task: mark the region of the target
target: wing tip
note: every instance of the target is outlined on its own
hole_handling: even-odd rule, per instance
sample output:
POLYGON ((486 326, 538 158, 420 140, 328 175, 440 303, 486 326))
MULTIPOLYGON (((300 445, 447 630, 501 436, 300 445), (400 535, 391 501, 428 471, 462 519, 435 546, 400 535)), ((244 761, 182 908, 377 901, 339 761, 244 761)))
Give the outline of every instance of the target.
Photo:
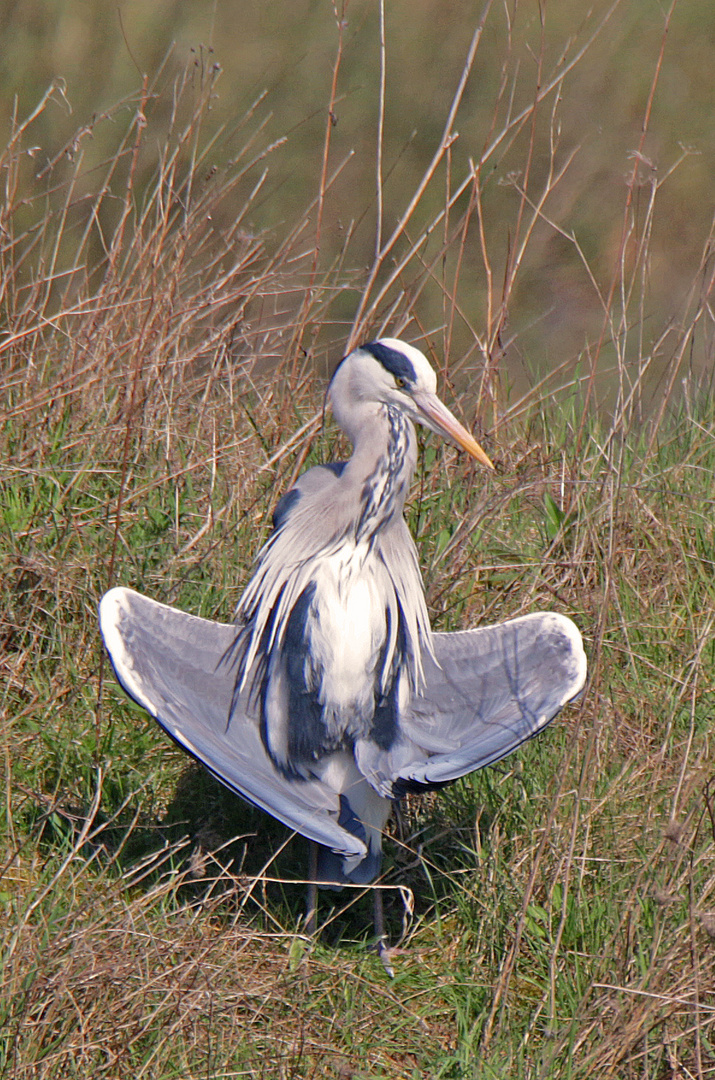
POLYGON ((555 642, 560 638, 571 661, 571 669, 564 685, 564 694, 559 709, 578 697, 584 687, 588 672, 588 660, 584 649, 582 635, 574 621, 569 616, 553 611, 541 611, 526 614, 507 621, 501 625, 524 623, 538 623, 555 642))
POLYGON ((129 599, 133 594, 133 590, 118 586, 111 589, 101 597, 99 608, 99 623, 102 637, 116 675, 120 683, 129 696, 150 713, 154 714, 143 691, 132 661, 131 652, 127 645, 121 624, 124 619, 132 619, 129 599))
POLYGON ((107 591, 102 597, 99 603, 99 616, 100 628, 104 636, 105 630, 111 632, 112 628, 117 627, 121 614, 129 611, 128 598, 133 594, 133 590, 120 586, 115 586, 107 591))
POLYGON ((564 697, 563 705, 573 700, 580 694, 584 687, 588 672, 588 664, 581 633, 572 619, 565 615, 555 612, 543 613, 548 616, 553 624, 555 630, 556 626, 568 642, 570 655, 573 663, 573 671, 569 686, 565 688, 565 692, 568 696, 564 697))

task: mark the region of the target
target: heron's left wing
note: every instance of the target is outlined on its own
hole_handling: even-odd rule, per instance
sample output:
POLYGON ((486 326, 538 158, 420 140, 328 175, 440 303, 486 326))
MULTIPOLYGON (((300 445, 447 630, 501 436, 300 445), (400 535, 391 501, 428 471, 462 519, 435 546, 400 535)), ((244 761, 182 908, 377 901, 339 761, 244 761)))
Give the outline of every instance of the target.
POLYGON ((462 632, 434 635, 435 661, 425 657, 425 693, 414 695, 401 716, 401 734, 421 751, 410 764, 402 761, 394 774, 393 790, 396 795, 412 784, 437 784, 449 781, 501 759, 543 729, 567 703, 580 693, 585 683, 587 666, 580 633, 573 622, 564 616, 552 612, 531 614, 492 626, 462 632))
POLYGON ((126 588, 113 588, 101 599, 100 622, 103 637, 119 681, 128 694, 155 718, 170 736, 228 787, 305 836, 349 858, 367 856, 367 846, 338 822, 342 811, 340 796, 319 780, 289 781, 275 768, 264 748, 257 718, 252 714, 247 694, 241 695, 229 721, 236 668, 225 660, 236 640, 236 626, 198 618, 157 602, 126 588))

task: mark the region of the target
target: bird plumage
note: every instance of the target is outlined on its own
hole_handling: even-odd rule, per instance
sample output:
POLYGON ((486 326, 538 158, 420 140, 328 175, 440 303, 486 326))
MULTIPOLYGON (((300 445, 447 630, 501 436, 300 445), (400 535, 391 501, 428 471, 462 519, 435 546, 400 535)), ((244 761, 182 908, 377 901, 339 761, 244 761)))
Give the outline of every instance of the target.
POLYGON ((587 667, 578 630, 568 618, 552 613, 533 614, 494 626, 453 634, 432 634, 415 548, 402 514, 416 460, 415 421, 451 438, 486 465, 492 465, 479 446, 436 397, 436 376, 423 354, 392 338, 355 349, 337 368, 328 391, 335 418, 354 445, 348 462, 308 469, 276 505, 273 532, 258 555, 255 571, 238 605, 235 623, 221 624, 195 618, 124 589, 113 589, 101 600, 100 619, 104 639, 122 686, 188 751, 231 788, 323 847, 320 874, 328 880, 367 882, 379 871, 382 834, 394 800, 410 789, 441 784, 500 759, 544 727, 583 687, 587 667))

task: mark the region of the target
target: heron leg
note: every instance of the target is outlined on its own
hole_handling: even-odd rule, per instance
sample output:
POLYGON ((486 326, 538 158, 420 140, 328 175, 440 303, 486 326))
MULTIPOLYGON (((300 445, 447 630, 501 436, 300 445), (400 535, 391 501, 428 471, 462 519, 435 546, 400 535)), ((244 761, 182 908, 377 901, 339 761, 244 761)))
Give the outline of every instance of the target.
POLYGON ((318 846, 316 842, 311 840, 309 844, 309 879, 307 889, 305 923, 305 931, 307 935, 312 936, 317 932, 317 914, 318 892, 317 880, 318 866, 318 846))
POLYGON ((389 978, 394 978, 394 970, 390 961, 390 951, 387 945, 387 937, 384 925, 384 914, 382 889, 374 887, 373 892, 374 916, 374 925, 376 937, 376 949, 379 957, 389 978))

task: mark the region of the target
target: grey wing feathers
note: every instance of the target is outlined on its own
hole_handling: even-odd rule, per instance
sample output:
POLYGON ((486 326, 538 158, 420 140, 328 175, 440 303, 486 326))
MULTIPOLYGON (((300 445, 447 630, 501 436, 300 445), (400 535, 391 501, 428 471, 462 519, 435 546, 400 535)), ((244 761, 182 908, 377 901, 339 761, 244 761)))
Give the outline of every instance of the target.
POLYGON ((315 569, 314 553, 319 550, 324 559, 338 551, 349 526, 350 512, 336 485, 341 471, 317 465, 301 475, 296 483, 280 500, 274 513, 275 528, 258 554, 254 573, 242 595, 236 610, 236 621, 246 628, 244 653, 238 669, 238 685, 243 688, 260 650, 269 652, 275 643, 280 645, 291 611, 310 581, 315 569), (263 638, 268 629, 268 642, 263 638))
POLYGON ((425 753, 419 760, 403 765, 397 772, 395 790, 399 794, 400 780, 421 784, 443 783, 499 760, 544 728, 563 706, 581 692, 586 678, 586 660, 580 634, 572 620, 555 613, 536 613, 495 625, 464 632, 433 635, 436 662, 425 657, 426 692, 414 697, 400 719, 402 734, 425 753))
POLYGON ((319 466, 315 466, 301 475, 293 486, 281 496, 273 512, 272 522, 274 530, 282 528, 290 516, 291 511, 295 508, 300 499, 304 495, 320 491, 334 484, 336 478, 340 477, 345 467, 345 462, 334 462, 319 466))
POLYGON ((228 722, 235 681, 235 667, 223 661, 236 640, 236 626, 203 620, 151 600, 127 588, 114 588, 103 597, 100 607, 100 621, 103 637, 118 678, 127 693, 159 722, 171 737, 230 788, 307 837, 348 857, 367 855, 367 845, 337 824, 341 809, 339 796, 318 780, 291 784, 276 771, 264 748, 257 719, 250 714, 246 697, 241 697, 228 722))
MULTIPOLYGON (((235 665, 227 660, 236 643, 236 626, 200 619, 158 603, 128 589, 116 588, 107 593, 99 606, 102 633, 118 678, 129 695, 150 713, 177 742, 228 786, 290 827, 355 863, 368 856, 368 844, 343 826, 347 808, 343 796, 319 779, 289 781, 277 771, 265 750, 257 717, 246 690, 239 696, 228 721, 235 685, 235 665)), ((399 744, 384 752, 375 745, 362 755, 373 774, 388 781, 380 793, 397 797, 413 784, 441 784, 499 760, 546 726, 559 710, 582 690, 586 675, 586 660, 578 630, 569 618, 553 613, 539 613, 471 631, 433 635, 434 656, 424 652, 424 692, 413 694, 401 711, 399 744)), ((367 797, 358 784, 351 789, 350 799, 367 797)), ((358 766, 364 763, 357 747, 358 766)))

